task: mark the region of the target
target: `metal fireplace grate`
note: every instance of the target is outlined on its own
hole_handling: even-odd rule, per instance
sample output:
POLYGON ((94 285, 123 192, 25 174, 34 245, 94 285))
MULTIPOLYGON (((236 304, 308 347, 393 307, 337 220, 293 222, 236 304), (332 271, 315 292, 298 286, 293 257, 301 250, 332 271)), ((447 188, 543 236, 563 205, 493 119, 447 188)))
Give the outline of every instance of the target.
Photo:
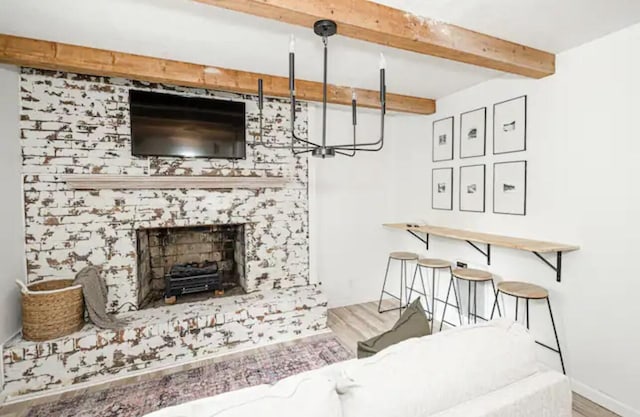
POLYGON ((212 291, 219 291, 223 289, 217 262, 206 261, 190 263, 178 264, 172 266, 169 272, 165 277, 165 299, 182 295, 201 292, 212 291))

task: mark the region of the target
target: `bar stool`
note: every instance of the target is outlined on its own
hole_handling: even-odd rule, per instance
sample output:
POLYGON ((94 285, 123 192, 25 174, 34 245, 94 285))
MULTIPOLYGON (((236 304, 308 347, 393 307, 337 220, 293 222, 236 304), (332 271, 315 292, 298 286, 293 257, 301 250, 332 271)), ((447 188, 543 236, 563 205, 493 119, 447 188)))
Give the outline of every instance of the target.
POLYGON ((403 302, 402 298, 403 294, 403 287, 405 290, 405 303, 409 304, 406 290, 407 286, 407 262, 417 261, 419 257, 417 254, 410 252, 391 252, 389 256, 378 307, 378 312, 382 313, 394 310, 399 309, 401 316, 403 307, 403 302), (390 266, 392 260, 400 261, 400 292, 399 297, 385 290, 390 266), (399 300, 399 307, 381 310, 382 301, 385 294, 399 300))
MULTIPOLYGON (((490 282, 492 286, 494 296, 497 300, 497 294, 495 284, 493 280, 493 275, 489 272, 475 269, 465 268, 457 268, 452 271, 452 279, 450 283, 443 313, 443 320, 444 320, 450 292, 452 286, 455 288, 454 280, 459 280, 466 281, 468 286, 467 319, 467 323, 471 323, 471 317, 475 318, 473 323, 477 323, 478 317, 487 322, 487 319, 477 315, 477 284, 490 282), (473 285, 473 314, 471 310, 471 289, 473 285)), ((456 296, 457 309, 460 316, 460 304, 456 296)), ((498 311, 501 316, 500 309, 498 305, 498 311)), ((441 322, 440 329, 441 331, 443 322, 441 322)), ((460 323, 462 322, 460 317, 460 323)))
POLYGON ((436 283, 436 270, 438 273, 438 279, 442 270, 446 270, 448 269, 451 274, 452 266, 451 262, 442 259, 420 258, 417 262, 416 267, 409 292, 409 296, 408 300, 410 303, 413 292, 414 292, 425 297, 426 305, 426 312, 431 315, 432 327, 433 329, 436 307, 436 302, 437 300, 435 296, 436 291, 435 281, 436 283), (431 270, 432 283, 431 290, 431 311, 429 304, 429 297, 427 293, 422 268, 427 269, 427 283, 428 285, 429 270, 431 270), (419 271, 423 291, 422 293, 415 289, 414 287, 416 276, 419 271))
MULTIPOLYGON (((529 313, 529 300, 546 300, 550 315, 552 325, 557 347, 556 349, 538 341, 536 343, 558 354, 561 362, 563 373, 566 374, 564 362, 550 302, 548 290, 542 287, 530 283, 511 281, 498 282, 498 294, 502 293, 516 298, 515 311, 515 320, 518 321, 518 308, 520 299, 525 299, 526 326, 528 330, 530 326, 529 313)), ((492 318, 497 305, 499 310, 498 298, 496 297, 491 317, 492 318)))

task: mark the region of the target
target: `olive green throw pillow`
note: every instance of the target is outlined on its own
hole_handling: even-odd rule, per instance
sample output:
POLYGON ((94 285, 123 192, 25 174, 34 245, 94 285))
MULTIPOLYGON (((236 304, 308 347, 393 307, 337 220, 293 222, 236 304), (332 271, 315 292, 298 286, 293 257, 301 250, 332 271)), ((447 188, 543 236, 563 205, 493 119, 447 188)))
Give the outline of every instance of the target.
POLYGON ((357 357, 360 359, 372 356, 384 349, 390 346, 411 338, 420 337, 431 334, 430 326, 421 304, 420 299, 417 299, 411 303, 403 313, 400 318, 390 330, 363 342, 358 342, 357 347, 357 357))

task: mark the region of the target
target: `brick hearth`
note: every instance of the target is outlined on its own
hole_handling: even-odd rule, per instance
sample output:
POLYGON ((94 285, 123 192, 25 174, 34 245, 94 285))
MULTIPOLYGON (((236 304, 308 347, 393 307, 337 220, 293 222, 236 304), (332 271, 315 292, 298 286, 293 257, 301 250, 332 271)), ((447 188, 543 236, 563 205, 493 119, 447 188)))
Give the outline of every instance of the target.
POLYGON ((126 313, 120 316, 130 321, 125 329, 115 331, 97 328, 89 323, 80 331, 69 336, 46 342, 28 342, 16 337, 5 346, 3 358, 5 373, 5 393, 14 396, 86 382, 97 382, 116 376, 128 375, 132 372, 168 365, 266 344, 315 334, 326 329, 327 310, 325 297, 319 289, 311 285, 286 289, 257 292, 249 295, 207 300, 203 302, 126 313))

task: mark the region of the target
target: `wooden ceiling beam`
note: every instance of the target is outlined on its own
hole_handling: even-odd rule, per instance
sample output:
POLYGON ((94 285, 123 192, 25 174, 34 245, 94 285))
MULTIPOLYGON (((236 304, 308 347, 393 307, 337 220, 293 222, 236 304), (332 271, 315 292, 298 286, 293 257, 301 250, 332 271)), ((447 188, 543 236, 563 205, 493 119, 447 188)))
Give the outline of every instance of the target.
POLYGON ((555 55, 550 53, 473 31, 454 25, 414 15, 408 12, 365 0, 334 1, 316 0, 194 0, 200 2, 235 11, 306 27, 311 30, 315 21, 322 19, 331 19, 337 22, 339 35, 400 49, 533 78, 542 78, 555 73, 555 55))
MULTIPOLYGON (((42 69, 55 70, 102 76, 114 76, 137 80, 249 94, 257 94, 257 83, 259 78, 263 78, 265 95, 275 97, 289 97, 288 78, 237 70, 98 49, 0 34, 0 62, 42 69)), ((435 110, 435 101, 431 99, 387 93, 387 109, 394 111, 421 114, 433 114, 435 110)), ((318 82, 298 80, 296 86, 297 96, 300 100, 322 102, 322 84, 318 82)), ((332 104, 351 105, 352 88, 330 85, 328 89, 328 102, 332 104)), ((379 108, 379 93, 373 90, 355 89, 358 95, 358 102, 360 106, 371 108, 379 108)))

